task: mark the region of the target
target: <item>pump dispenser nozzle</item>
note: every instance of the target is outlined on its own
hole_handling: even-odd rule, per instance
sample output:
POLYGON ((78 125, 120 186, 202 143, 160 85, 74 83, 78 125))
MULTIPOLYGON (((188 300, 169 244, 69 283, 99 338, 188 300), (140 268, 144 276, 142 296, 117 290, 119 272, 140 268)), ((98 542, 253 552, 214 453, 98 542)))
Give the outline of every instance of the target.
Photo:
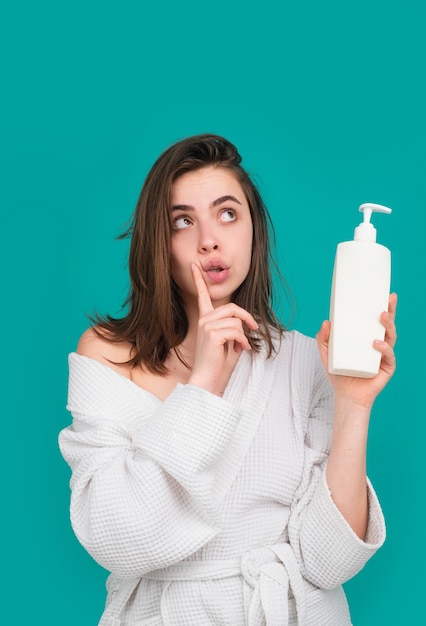
POLYGON ((359 226, 355 228, 354 239, 357 240, 376 242, 376 230, 370 222, 371 216, 373 212, 378 212, 390 214, 392 209, 382 205, 371 203, 365 203, 359 206, 359 211, 363 213, 364 217, 363 221, 359 226))

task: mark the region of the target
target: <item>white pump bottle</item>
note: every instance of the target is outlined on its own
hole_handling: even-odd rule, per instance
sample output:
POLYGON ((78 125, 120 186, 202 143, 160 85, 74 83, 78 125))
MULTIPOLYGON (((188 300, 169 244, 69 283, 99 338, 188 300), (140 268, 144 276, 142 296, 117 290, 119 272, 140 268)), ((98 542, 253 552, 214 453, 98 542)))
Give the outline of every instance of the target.
POLYGON ((331 329, 329 342, 328 373, 364 378, 374 377, 380 370, 381 353, 373 347, 373 341, 377 339, 384 340, 385 329, 379 318, 383 310, 387 312, 390 287, 391 257, 389 249, 376 243, 376 230, 370 222, 372 212, 391 213, 391 208, 367 202, 358 208, 364 215, 364 221, 355 229, 354 240, 339 243, 337 247, 334 266, 330 306, 330 315, 331 329))

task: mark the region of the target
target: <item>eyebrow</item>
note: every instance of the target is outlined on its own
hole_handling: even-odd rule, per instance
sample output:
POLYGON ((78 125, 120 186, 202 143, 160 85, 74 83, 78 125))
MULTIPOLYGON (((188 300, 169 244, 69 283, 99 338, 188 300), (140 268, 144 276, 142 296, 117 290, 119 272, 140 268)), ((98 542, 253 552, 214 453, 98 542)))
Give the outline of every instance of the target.
MULTIPOLYGON (((242 204, 235 196, 231 195, 224 195, 214 200, 210 205, 212 207, 216 207, 223 203, 228 201, 232 201, 238 204, 242 204)), ((179 205, 175 205, 172 207, 172 211, 181 210, 189 211, 193 211, 194 207, 190 205, 181 204, 179 205)))

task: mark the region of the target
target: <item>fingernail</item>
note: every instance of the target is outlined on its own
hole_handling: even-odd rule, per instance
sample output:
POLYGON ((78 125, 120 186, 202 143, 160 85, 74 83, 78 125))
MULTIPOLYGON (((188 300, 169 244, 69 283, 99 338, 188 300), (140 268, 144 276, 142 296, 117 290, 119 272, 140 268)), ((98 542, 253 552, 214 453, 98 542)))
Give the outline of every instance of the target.
POLYGON ((379 346, 383 346, 385 342, 381 340, 375 340, 374 343, 379 346))

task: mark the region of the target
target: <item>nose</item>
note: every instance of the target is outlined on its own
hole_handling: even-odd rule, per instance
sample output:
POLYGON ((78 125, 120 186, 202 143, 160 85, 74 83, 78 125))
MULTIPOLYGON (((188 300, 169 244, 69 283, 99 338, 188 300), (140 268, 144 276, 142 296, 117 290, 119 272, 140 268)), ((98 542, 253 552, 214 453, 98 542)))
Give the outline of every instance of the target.
POLYGON ((200 251, 204 253, 215 251, 219 249, 219 245, 213 240, 211 239, 207 239, 209 240, 204 240, 200 245, 200 251))
POLYGON ((199 235, 199 251, 202 253, 209 253, 213 251, 217 251, 220 247, 218 237, 215 235, 214 228, 207 228, 204 224, 204 228, 201 228, 199 235))

